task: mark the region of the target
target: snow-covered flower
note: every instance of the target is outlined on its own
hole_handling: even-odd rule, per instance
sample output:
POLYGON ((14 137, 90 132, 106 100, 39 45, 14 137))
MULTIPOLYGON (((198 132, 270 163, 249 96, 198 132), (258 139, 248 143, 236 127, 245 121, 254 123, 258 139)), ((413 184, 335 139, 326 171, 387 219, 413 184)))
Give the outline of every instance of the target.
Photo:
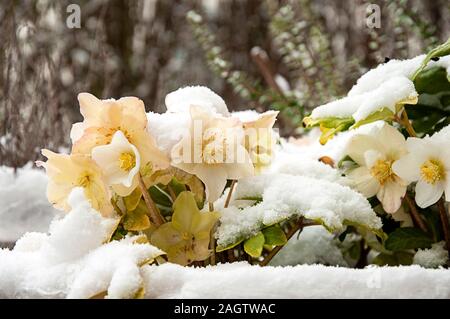
POLYGON ((154 231, 151 237, 151 243, 161 249, 167 254, 169 261, 182 265, 187 265, 195 261, 204 261, 211 253, 209 246, 211 231, 220 216, 217 212, 209 212, 201 213, 198 208, 194 196, 191 192, 181 192, 178 196, 173 205, 174 211, 171 222, 164 224, 154 231))
POLYGON ((250 157, 243 144, 244 137, 244 133, 241 122, 237 119, 229 117, 223 117, 196 106, 190 106, 190 113, 191 121, 188 134, 183 137, 181 141, 174 146, 171 153, 172 165, 198 177, 206 185, 206 194, 208 202, 213 202, 219 198, 223 191, 228 179, 232 179, 236 180, 253 175, 254 168, 250 157))
POLYGON ((84 118, 82 123, 75 123, 72 129, 71 136, 73 139, 73 145, 72 152, 74 153, 90 155, 93 148, 97 146, 109 144, 117 131, 121 131, 128 141, 138 149, 140 156, 140 162, 141 168, 151 165, 153 171, 169 167, 169 162, 165 155, 158 149, 152 137, 147 130, 147 118, 144 105, 140 99, 133 97, 124 97, 118 100, 111 99, 107 100, 100 100, 91 94, 87 93, 80 93, 78 97, 81 112, 84 118))
POLYGON ((415 189, 415 199, 419 207, 424 208, 429 206, 437 202, 445 191, 446 200, 450 202, 450 133, 445 139, 442 131, 430 137, 419 138, 411 137, 407 139, 406 144, 409 153, 394 164, 393 167, 394 172, 403 179, 409 182, 417 182, 415 189))
POLYGON ((347 175, 353 182, 355 188, 368 198, 376 195, 382 204, 385 211, 392 214, 396 212, 401 205, 402 198, 404 197, 408 183, 401 178, 393 171, 392 166, 397 160, 407 153, 405 139, 402 134, 390 125, 385 124, 380 127, 374 127, 372 131, 368 134, 359 134, 352 137, 348 143, 346 153, 360 166, 351 170, 347 175))
POLYGON ((250 155, 256 171, 260 171, 264 167, 270 164, 274 154, 274 148, 276 140, 275 134, 272 128, 275 123, 279 111, 268 111, 261 114, 250 111, 245 111, 241 112, 236 112, 231 115, 242 121, 245 134, 245 146, 250 155))
POLYGON ((85 196, 95 210, 99 211, 104 216, 109 216, 113 213, 113 208, 110 202, 110 194, 100 169, 92 159, 88 156, 80 154, 74 154, 70 155, 64 154, 58 154, 45 149, 41 153, 49 159, 45 162, 36 163, 46 169, 49 180, 47 188, 47 196, 49 201, 57 208, 68 212, 71 208, 68 202, 68 198, 72 190, 77 187, 83 188, 85 196))
POLYGON ((203 86, 189 86, 187 87, 181 88, 168 94, 165 99, 165 104, 169 113, 189 113, 190 107, 195 106, 199 107, 205 111, 207 111, 221 115, 226 117, 231 116, 223 99, 218 95, 208 88, 203 86))
POLYGON ((110 144, 98 146, 92 149, 92 158, 101 168, 105 176, 107 183, 112 186, 113 190, 120 196, 127 196, 138 186, 138 176, 140 165, 140 156, 137 148, 128 141, 122 131, 117 131, 114 135, 110 144))

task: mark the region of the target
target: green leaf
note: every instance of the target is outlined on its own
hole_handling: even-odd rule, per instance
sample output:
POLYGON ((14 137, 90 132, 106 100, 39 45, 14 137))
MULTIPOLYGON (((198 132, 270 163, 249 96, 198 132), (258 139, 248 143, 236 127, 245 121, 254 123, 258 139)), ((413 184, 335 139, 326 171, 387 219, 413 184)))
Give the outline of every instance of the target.
POLYGON ((283 231, 279 225, 274 225, 269 227, 262 230, 262 232, 264 236, 266 245, 271 245, 280 246, 286 244, 287 240, 285 233, 283 231))
POLYGON ((415 72, 412 77, 413 82, 414 81, 420 72, 425 69, 425 68, 431 60, 432 58, 445 56, 450 54, 450 37, 446 42, 431 50, 426 56, 421 65, 415 72))
POLYGON ((127 210, 127 211, 131 211, 135 210, 142 196, 142 194, 141 190, 137 187, 131 194, 123 198, 125 206, 127 210))
POLYGON ((147 214, 147 208, 144 200, 140 200, 135 210, 127 212, 123 220, 123 226, 125 230, 132 231, 139 231, 144 230, 150 227, 150 223, 149 218, 147 214))
POLYGON ((432 239, 428 237, 426 233, 425 233, 419 229, 412 227, 407 227, 403 228, 397 228, 394 232, 390 233, 388 238, 385 242, 385 246, 387 250, 395 251, 412 249, 423 248, 430 248, 432 243, 433 243, 432 239))
POLYGON ((414 85, 416 90, 419 94, 426 93, 431 94, 435 94, 442 91, 450 91, 450 83, 447 77, 447 70, 444 68, 438 66, 434 66, 419 73, 414 81, 414 85))
POLYGON ((248 239, 244 242, 244 251, 249 255, 255 258, 260 257, 265 243, 265 238, 262 232, 259 232, 258 234, 248 239))
POLYGON ((353 125, 352 124, 351 129, 354 129, 366 124, 368 124, 379 120, 388 121, 392 121, 394 117, 394 113, 388 108, 384 107, 379 110, 371 114, 367 117, 364 119, 359 121, 353 125))
POLYGON ((149 188, 149 192, 152 199, 156 204, 166 207, 172 207, 172 202, 170 196, 170 195, 165 192, 159 187, 155 185, 149 188))
POLYGON ((231 249, 235 247, 244 241, 244 239, 241 239, 233 243, 226 246, 217 246, 216 248, 216 252, 220 252, 231 249))
POLYGON ((399 251, 392 254, 385 253, 381 253, 374 258, 372 262, 372 264, 378 265, 381 266, 392 266, 407 265, 411 265, 413 260, 413 254, 408 252, 405 252, 399 251))

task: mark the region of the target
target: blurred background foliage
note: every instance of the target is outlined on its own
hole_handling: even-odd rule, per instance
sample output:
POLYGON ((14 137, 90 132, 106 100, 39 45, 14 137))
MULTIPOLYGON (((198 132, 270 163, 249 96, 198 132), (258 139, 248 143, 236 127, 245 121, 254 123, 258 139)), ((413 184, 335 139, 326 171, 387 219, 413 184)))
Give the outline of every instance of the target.
POLYGON ((184 85, 206 85, 222 96, 231 110, 254 109, 261 111, 271 108, 283 111, 278 124, 283 135, 297 134, 302 117, 314 107, 344 94, 361 74, 386 59, 412 57, 447 39, 450 28, 450 2, 446 0, 423 1, 419 0, 343 0, 339 1, 327 0, 124 0, 6 0, 0 2, 0 165, 19 167, 38 158, 40 149, 44 147, 55 150, 69 147, 69 134, 71 123, 81 120, 75 95, 85 90, 103 98, 131 95, 141 97, 149 111, 163 112, 165 94, 184 85), (71 29, 66 26, 67 6, 74 3, 81 7, 81 29, 71 29), (381 28, 368 28, 366 24, 367 4, 378 4, 381 10, 381 28))

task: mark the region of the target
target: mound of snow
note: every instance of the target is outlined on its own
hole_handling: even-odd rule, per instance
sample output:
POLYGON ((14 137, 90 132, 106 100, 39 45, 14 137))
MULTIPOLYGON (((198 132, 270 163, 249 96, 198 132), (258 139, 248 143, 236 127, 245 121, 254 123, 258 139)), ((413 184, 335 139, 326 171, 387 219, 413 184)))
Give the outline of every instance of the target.
POLYGON ((39 233, 27 233, 18 242, 13 250, 4 249, 0 251, 0 298, 89 298, 101 293, 107 292, 109 298, 132 298, 143 286, 143 280, 140 274, 140 267, 162 253, 159 249, 148 244, 138 244, 135 237, 128 237, 120 241, 115 241, 103 244, 109 240, 117 224, 118 219, 106 218, 102 217, 97 211, 93 210, 84 197, 84 192, 78 188, 73 191, 69 199, 72 211, 63 218, 52 222, 49 234, 39 233))
POLYGON ((445 265, 448 260, 448 252, 444 247, 446 242, 440 242, 432 245, 432 248, 428 249, 419 249, 415 254, 413 259, 413 263, 425 267, 430 268, 434 268, 445 265))
POLYGON ((284 174, 266 174, 240 180, 237 184, 230 207, 217 209, 222 213, 220 219, 221 223, 217 229, 216 235, 218 246, 225 246, 250 237, 258 232, 262 227, 271 225, 295 216, 301 216, 314 220, 319 220, 330 229, 342 229, 347 222, 362 225, 375 230, 381 228, 382 224, 380 219, 372 209, 368 201, 364 196, 348 187, 330 181, 301 176, 296 176, 284 174), (258 199, 263 199, 255 205, 242 208, 237 208, 239 199, 258 199))
POLYGON ((47 178, 45 171, 32 168, 31 164, 18 169, 16 173, 9 167, 0 167, 0 242, 13 243, 25 233, 36 231, 40 232, 47 231, 51 221, 57 212, 48 201, 46 197, 47 178))

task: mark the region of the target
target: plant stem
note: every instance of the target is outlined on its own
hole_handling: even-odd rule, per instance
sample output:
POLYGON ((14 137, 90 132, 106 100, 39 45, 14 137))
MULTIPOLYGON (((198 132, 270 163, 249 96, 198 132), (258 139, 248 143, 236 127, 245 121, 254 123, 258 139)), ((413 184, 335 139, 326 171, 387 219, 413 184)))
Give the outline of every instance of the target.
POLYGON ((411 216, 415 223, 422 231, 426 232, 428 231, 426 226, 423 220, 417 210, 416 206, 414 202, 409 196, 407 193, 406 193, 404 198, 410 210, 409 211, 411 216))
POLYGON ((170 196, 172 200, 173 203, 176 199, 176 195, 174 191, 170 185, 166 186, 168 187, 168 191, 170 196))
POLYGON ((138 174, 138 178, 139 186, 144 198, 144 200, 148 209, 151 221, 157 226, 164 224, 164 220, 155 204, 151 198, 146 187, 142 178, 141 174, 138 174))
POLYGON ((411 137, 416 137, 417 135, 409 120, 408 116, 405 109, 404 108, 401 114, 401 124, 403 124, 406 129, 408 133, 411 137))
POLYGON ((237 181, 235 180, 233 180, 230 186, 229 191, 227 195, 226 202, 225 200, 224 208, 227 208, 229 205, 234 188, 237 181))
MULTIPOLYGON (((215 265, 216 263, 216 242, 214 236, 215 231, 216 229, 216 225, 214 225, 210 233, 210 248, 212 251, 212 253, 210 259, 210 265, 215 265)), ((214 211, 214 207, 213 203, 209 202, 209 210, 210 212, 214 211)))
POLYGON ((446 241, 446 247, 448 251, 450 258, 450 238, 449 223, 447 214, 443 197, 441 197, 438 202, 438 206, 443 229, 444 233, 445 243, 446 241))
MULTIPOLYGON (((271 250, 265 258, 260 262, 260 266, 266 266, 272 259, 284 246, 285 245, 279 245, 281 246, 277 246, 271 250)), ((287 241, 299 230, 301 231, 304 227, 303 222, 303 218, 300 218, 298 222, 290 229, 286 235, 287 241)))

